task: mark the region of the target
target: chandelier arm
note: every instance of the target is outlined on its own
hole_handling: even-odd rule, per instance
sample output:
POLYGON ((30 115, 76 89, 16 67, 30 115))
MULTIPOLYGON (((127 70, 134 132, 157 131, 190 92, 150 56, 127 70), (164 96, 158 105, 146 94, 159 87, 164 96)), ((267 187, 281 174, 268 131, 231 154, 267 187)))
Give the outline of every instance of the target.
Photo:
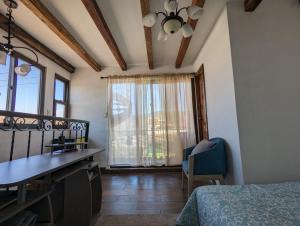
POLYGON ((31 49, 26 47, 19 46, 15 46, 12 48, 17 49, 25 49, 29 51, 34 54, 34 55, 36 59, 36 64, 40 63, 39 62, 39 59, 37 54, 31 49))
POLYGON ((159 11, 160 12, 156 12, 156 15, 162 14, 163 15, 166 17, 168 16, 165 12, 159 11))
POLYGON ((184 7, 180 9, 176 12, 176 15, 179 15, 182 10, 185 10, 189 8, 190 7, 184 7))
POLYGON ((11 42, 12 34, 11 36, 12 32, 12 24, 13 22, 12 9, 10 5, 7 10, 8 22, 7 41, 8 41, 7 44, 7 48, 10 49, 12 47, 11 42))
POLYGON ((175 13, 177 16, 178 14, 179 1, 175 1, 177 2, 177 5, 175 13))

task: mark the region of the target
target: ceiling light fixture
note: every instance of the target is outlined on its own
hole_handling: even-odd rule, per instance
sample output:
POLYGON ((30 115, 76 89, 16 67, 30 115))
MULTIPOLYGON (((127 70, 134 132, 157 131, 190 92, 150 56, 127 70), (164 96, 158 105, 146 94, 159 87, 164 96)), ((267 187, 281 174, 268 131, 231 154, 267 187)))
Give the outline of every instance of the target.
POLYGON ((162 11, 155 13, 150 13, 146 15, 143 19, 143 25, 147 27, 151 27, 155 25, 156 21, 157 21, 158 15, 162 14, 164 17, 161 24, 161 29, 158 35, 158 40, 167 40, 169 35, 174 34, 180 30, 181 30, 182 34, 185 38, 192 36, 193 30, 190 24, 186 23, 180 14, 184 9, 190 18, 195 20, 200 18, 202 12, 202 8, 198 6, 194 5, 189 7, 185 7, 178 9, 178 0, 165 0, 164 5, 164 12, 162 11))
MULTIPOLYGON (((6 65, 6 58, 7 54, 12 55, 15 49, 25 49, 31 52, 35 57, 37 65, 38 63, 38 57, 36 53, 31 49, 26 47, 20 46, 14 46, 12 43, 13 34, 12 31, 14 22, 14 18, 12 15, 12 11, 18 7, 18 3, 14 0, 3 0, 4 4, 8 7, 7 10, 6 17, 7 15, 7 23, 6 21, 7 27, 7 36, 2 37, 8 41, 5 43, 0 42, 0 64, 6 65)), ((16 67, 15 68, 15 73, 22 76, 26 76, 31 70, 32 65, 28 64, 22 64, 16 67)))

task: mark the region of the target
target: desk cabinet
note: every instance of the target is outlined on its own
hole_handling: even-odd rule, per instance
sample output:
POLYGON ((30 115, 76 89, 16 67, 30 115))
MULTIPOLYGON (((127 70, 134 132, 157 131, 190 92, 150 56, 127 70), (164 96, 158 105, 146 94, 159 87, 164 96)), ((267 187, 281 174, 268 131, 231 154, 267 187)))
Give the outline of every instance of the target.
POLYGON ((101 189, 100 170, 98 165, 92 164, 79 171, 75 174, 66 178, 64 184, 64 216, 63 225, 88 226, 92 224, 92 218, 98 214, 100 210, 101 206, 101 200, 102 196, 101 189))
POLYGON ((99 150, 86 149, 88 150, 51 156, 41 156, 18 160, 7 163, 0 164, 0 174, 6 175, 6 178, 0 178, 0 188, 11 187, 16 186, 23 189, 17 191, 14 199, 14 203, 4 206, 0 203, 2 207, 0 210, 0 224, 10 219, 23 210, 30 210, 38 215, 38 222, 49 222, 53 225, 58 226, 90 226, 94 223, 93 219, 97 216, 101 208, 102 191, 101 182, 101 175, 98 163, 94 162, 92 158, 93 154, 98 153, 99 150), (41 186, 35 190, 29 191, 27 186, 33 184, 38 181, 41 181, 41 186), (25 168, 22 171, 28 170, 20 178, 19 172, 22 172, 21 166, 25 168), (36 168, 35 170, 32 164, 37 162, 36 168), (11 170, 15 164, 16 170, 11 170), (15 174, 17 179, 12 179, 15 174), (29 164, 31 168, 28 173, 29 164), (24 196, 19 199, 20 194, 24 196))

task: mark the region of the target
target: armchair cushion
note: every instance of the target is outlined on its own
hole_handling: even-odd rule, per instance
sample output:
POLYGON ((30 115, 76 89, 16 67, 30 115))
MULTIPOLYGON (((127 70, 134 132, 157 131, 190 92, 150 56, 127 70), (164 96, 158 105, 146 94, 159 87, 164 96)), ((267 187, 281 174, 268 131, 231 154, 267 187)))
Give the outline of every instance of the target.
MULTIPOLYGON (((227 173, 227 159, 224 141, 222 138, 214 138, 209 140, 214 143, 213 144, 208 150, 194 155, 194 163, 193 174, 196 175, 214 175, 221 174, 225 177, 227 173)), ((184 152, 184 159, 182 163, 182 167, 183 171, 187 174, 189 169, 189 165, 188 158, 192 151, 192 146, 191 148, 185 149, 184 152)))
POLYGON ((211 141, 209 141, 205 139, 201 141, 195 146, 195 147, 192 152, 191 155, 195 155, 206 151, 210 150, 211 147, 215 145, 215 143, 211 141))
POLYGON ((216 144, 212 147, 211 147, 209 151, 200 153, 196 155, 195 154, 194 167, 194 174, 197 175, 222 174, 225 178, 227 171, 227 160, 225 147, 224 142, 224 140, 220 138, 214 138, 210 140, 216 144))

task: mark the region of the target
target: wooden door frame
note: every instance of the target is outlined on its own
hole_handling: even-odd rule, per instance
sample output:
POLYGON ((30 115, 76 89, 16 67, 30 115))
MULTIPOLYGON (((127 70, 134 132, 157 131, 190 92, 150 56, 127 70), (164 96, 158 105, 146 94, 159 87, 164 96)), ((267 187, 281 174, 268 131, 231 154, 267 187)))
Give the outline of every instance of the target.
POLYGON ((206 90, 205 83, 205 79, 204 66, 203 63, 195 74, 195 77, 193 81, 194 82, 193 86, 195 98, 194 97, 195 120, 196 134, 197 142, 198 142, 203 139, 209 139, 208 123, 207 114, 206 90))

